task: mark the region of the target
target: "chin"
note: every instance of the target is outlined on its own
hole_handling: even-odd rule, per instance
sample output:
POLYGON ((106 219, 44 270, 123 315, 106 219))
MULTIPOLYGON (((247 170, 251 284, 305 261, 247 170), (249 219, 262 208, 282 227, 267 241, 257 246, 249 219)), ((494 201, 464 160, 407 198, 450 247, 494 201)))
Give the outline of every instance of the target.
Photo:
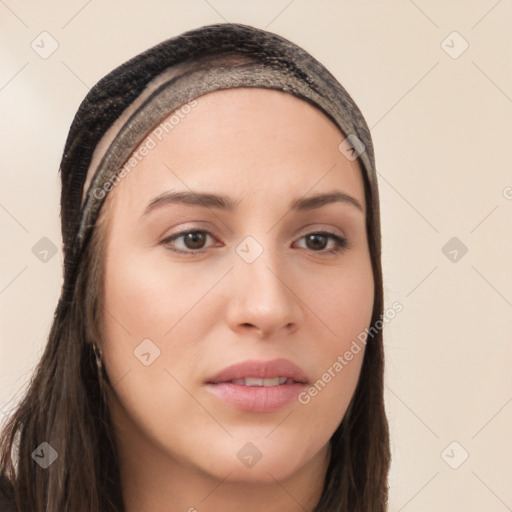
POLYGON ((305 446, 303 442, 297 442, 290 438, 289 443, 284 443, 282 438, 274 442, 261 436, 261 438, 243 442, 232 439, 228 442, 229 446, 216 446, 211 443, 207 459, 211 463, 204 465, 205 459, 204 455, 197 462, 204 470, 216 479, 226 479, 230 482, 245 483, 256 483, 267 484, 285 480, 311 464, 317 465, 320 471, 324 465, 327 447, 305 446))

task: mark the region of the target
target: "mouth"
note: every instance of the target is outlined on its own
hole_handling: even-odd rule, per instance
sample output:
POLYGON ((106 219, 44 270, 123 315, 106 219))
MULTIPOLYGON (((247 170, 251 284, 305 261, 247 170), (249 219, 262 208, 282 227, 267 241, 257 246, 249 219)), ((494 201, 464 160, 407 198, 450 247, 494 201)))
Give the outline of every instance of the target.
POLYGON ((298 366, 292 362, 286 359, 274 359, 276 360, 265 361, 249 360, 229 366, 207 380, 207 384, 232 383, 237 385, 254 386, 273 386, 289 384, 294 382, 299 383, 306 384, 308 380, 304 371, 298 366))
POLYGON ((309 382, 303 370, 290 361, 283 359, 278 359, 271 361, 246 361, 226 368, 205 382, 207 389, 224 403, 246 412, 260 413, 276 411, 290 404, 309 382))
POLYGON ((247 377, 242 379, 235 379, 227 382, 237 385, 244 386, 259 386, 268 387, 281 385, 292 384, 298 381, 285 377, 263 378, 247 377))

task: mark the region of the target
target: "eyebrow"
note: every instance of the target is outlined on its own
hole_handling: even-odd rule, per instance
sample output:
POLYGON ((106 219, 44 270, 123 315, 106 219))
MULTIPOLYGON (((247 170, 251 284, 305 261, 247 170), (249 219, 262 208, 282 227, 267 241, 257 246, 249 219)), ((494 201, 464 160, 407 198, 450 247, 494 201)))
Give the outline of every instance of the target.
MULTIPOLYGON (((146 216, 152 212, 164 206, 171 204, 186 204, 230 211, 234 211, 239 204, 239 200, 234 200, 229 197, 210 193, 203 193, 188 191, 181 191, 177 192, 171 191, 162 194, 152 199, 143 212, 142 217, 146 216)), ((293 211, 304 211, 317 209, 329 204, 336 203, 341 203, 350 205, 365 213, 362 204, 355 198, 345 193, 338 191, 328 192, 309 196, 300 197, 296 199, 291 203, 290 208, 293 211)))

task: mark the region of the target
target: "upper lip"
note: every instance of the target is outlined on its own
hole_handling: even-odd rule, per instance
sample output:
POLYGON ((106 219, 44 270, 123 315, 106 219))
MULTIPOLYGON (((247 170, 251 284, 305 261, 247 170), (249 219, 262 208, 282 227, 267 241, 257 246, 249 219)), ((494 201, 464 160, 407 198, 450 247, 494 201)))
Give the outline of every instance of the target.
POLYGON ((307 383, 308 379, 304 371, 295 364, 286 359, 277 359, 268 361, 254 360, 249 360, 229 366, 222 370, 211 378, 207 379, 207 383, 217 383, 228 382, 235 379, 252 378, 268 378, 285 377, 300 383, 307 383))

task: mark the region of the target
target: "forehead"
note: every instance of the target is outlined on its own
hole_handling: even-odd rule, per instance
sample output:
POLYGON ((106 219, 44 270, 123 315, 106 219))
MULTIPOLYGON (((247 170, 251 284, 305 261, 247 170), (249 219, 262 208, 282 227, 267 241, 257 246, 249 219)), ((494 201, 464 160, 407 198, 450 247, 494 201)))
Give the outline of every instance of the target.
MULTIPOLYGON (((242 87, 211 92, 196 99, 197 105, 189 114, 182 119, 181 125, 205 133, 214 128, 209 134, 214 136, 218 133, 225 135, 233 134, 237 132, 251 130, 261 132, 276 133, 283 127, 287 127, 287 132, 296 137, 300 131, 314 140, 319 128, 324 136, 327 131, 339 138, 343 134, 335 123, 321 110, 307 101, 289 93, 279 90, 259 88, 242 87)), ((176 113, 172 113, 165 120, 172 118, 176 113)))
POLYGON ((158 188, 182 188, 207 187, 244 193, 261 189, 263 184, 271 182, 275 185, 274 190, 292 190, 293 186, 303 193, 317 183, 324 188, 338 185, 347 189, 364 205, 364 185, 359 161, 349 161, 338 149, 345 136, 334 122, 319 109, 308 102, 291 94, 276 90, 246 87, 212 92, 197 98, 194 107, 176 110, 160 122, 137 147, 128 162, 134 165, 129 177, 109 193, 115 196, 127 188, 132 199, 153 192, 158 188))

